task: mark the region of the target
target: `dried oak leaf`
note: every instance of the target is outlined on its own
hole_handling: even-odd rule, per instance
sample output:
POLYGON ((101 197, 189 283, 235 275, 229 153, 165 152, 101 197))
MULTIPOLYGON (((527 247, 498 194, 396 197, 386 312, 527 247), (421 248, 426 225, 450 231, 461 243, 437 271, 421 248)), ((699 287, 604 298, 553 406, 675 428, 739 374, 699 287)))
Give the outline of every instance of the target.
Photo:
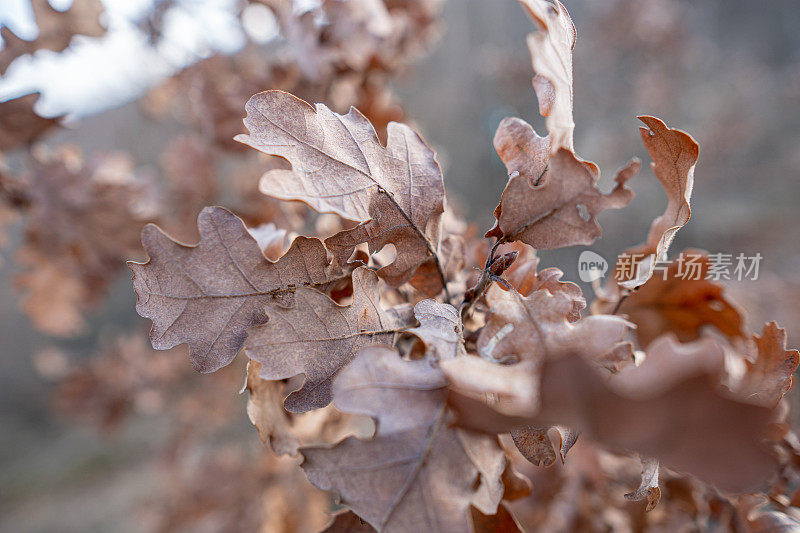
POLYGON ((552 267, 537 271, 539 260, 534 251, 531 247, 522 243, 514 243, 522 248, 514 264, 504 273, 503 278, 514 286, 521 295, 528 296, 539 289, 546 289, 552 294, 563 292, 572 300, 572 309, 567 318, 571 323, 581 319, 581 312, 586 306, 586 301, 579 286, 574 283, 559 281, 564 274, 560 269, 552 267))
POLYGON ((369 442, 350 437, 333 447, 310 447, 300 449, 305 459, 302 466, 311 482, 319 488, 336 491, 342 502, 379 531, 471 531, 471 505, 487 515, 494 514, 503 495, 501 476, 506 466, 505 456, 495 438, 451 427, 446 402, 446 379, 428 359, 403 360, 397 351, 383 347, 372 347, 362 351, 356 359, 342 371, 334 384, 334 404, 344 411, 370 415, 377 419, 377 434, 369 442))
POLYGON ((247 102, 245 124, 251 134, 237 136, 236 140, 268 154, 283 157, 291 163, 293 170, 271 170, 261 178, 260 189, 265 194, 282 199, 303 201, 319 212, 330 212, 361 224, 327 239, 325 243, 343 266, 358 244, 367 242, 372 253, 391 243, 400 251, 394 261, 377 272, 392 285, 399 285, 411 279, 420 268, 436 272, 439 282, 431 286, 429 281, 424 286, 428 295, 435 296, 445 285, 444 275, 437 257, 441 220, 444 208, 444 188, 442 174, 433 151, 414 130, 404 124, 389 123, 386 148, 381 145, 371 123, 355 108, 345 115, 334 113, 323 104, 311 105, 283 91, 267 91, 255 95, 247 102))
POLYGON ((642 465, 641 482, 639 487, 635 491, 625 494, 625 498, 631 501, 636 501, 647 500, 646 511, 650 511, 654 509, 659 502, 661 497, 661 492, 659 486, 659 463, 657 459, 649 458, 641 458, 642 465))
POLYGON ((523 7, 540 29, 528 35, 527 41, 535 74, 533 86, 539 101, 540 114, 546 118, 546 127, 553 140, 552 149, 554 153, 562 148, 573 151, 573 132, 575 125, 573 119, 573 61, 572 54, 577 38, 575 27, 566 8, 557 0, 519 0, 523 7))
MULTIPOLYGON (((480 386, 486 372, 485 366, 496 366, 491 381, 496 396, 518 396, 526 390, 519 365, 503 366, 489 364, 463 369, 457 380, 448 372, 451 383, 450 405, 458 414, 459 423, 464 427, 500 433, 525 424, 541 427, 559 423, 580 430, 584 436, 614 450, 634 452, 658 459, 664 466, 689 473, 723 490, 735 492, 745 491, 764 481, 774 472, 774 461, 761 445, 774 414, 773 410, 731 399, 720 392, 718 385, 722 356, 711 362, 706 343, 694 343, 679 347, 684 353, 673 363, 646 369, 647 361, 623 378, 621 373, 606 380, 580 356, 568 356, 546 361, 539 372, 528 371, 528 389, 538 389, 538 401, 506 401, 498 411, 473 393, 477 390, 486 395, 489 387, 480 386), (688 371, 680 367, 693 359, 703 360, 688 371), (659 367, 670 371, 658 373, 659 367)), ((665 351, 674 350, 678 344, 673 342, 662 347, 665 351)))
POLYGON ((461 355, 466 355, 463 336, 463 327, 459 311, 453 306, 429 299, 418 302, 414 307, 414 315, 421 325, 406 331, 414 334, 422 340, 433 354, 435 360, 443 360, 455 358, 461 355))
POLYGON ((540 427, 526 425, 514 428, 510 432, 513 442, 520 452, 527 460, 536 465, 548 466, 554 463, 557 453, 563 463, 569 450, 577 440, 579 433, 562 426, 540 427))
POLYGON ((267 310, 269 320, 266 324, 250 329, 245 345, 245 352, 249 358, 262 363, 261 377, 268 380, 284 379, 303 374, 305 378, 303 386, 289 395, 285 401, 285 408, 291 412, 299 413, 327 406, 332 399, 331 387, 334 379, 344 366, 352 360, 361 348, 374 344, 392 344, 394 336, 407 325, 398 314, 382 308, 379 300, 378 279, 373 271, 360 267, 353 272, 353 303, 343 307, 316 289, 304 287, 295 290, 293 306, 273 307, 267 310))
POLYGON ((141 208, 147 188, 134 172, 130 160, 123 154, 104 154, 85 161, 79 151, 68 145, 52 151, 42 148, 33 151, 29 164, 23 173, 3 178, 2 188, 13 205, 25 213, 24 242, 16 254, 16 260, 23 267, 14 284, 23 292, 22 305, 37 327, 52 335, 69 335, 79 333, 84 327, 82 313, 99 302, 119 274, 124 260, 139 248, 139 228, 149 217, 141 208))
POLYGON ((777 405, 792 386, 793 374, 797 369, 800 361, 800 353, 796 350, 786 350, 786 330, 773 321, 764 326, 761 336, 755 335, 756 352, 751 360, 746 361, 746 372, 735 388, 736 392, 751 400, 755 400, 760 404, 770 407, 777 405))
POLYGON ((322 242, 317 239, 298 237, 287 252, 276 262, 267 260, 241 220, 222 207, 206 207, 197 218, 201 238, 197 245, 189 246, 176 242, 155 225, 147 225, 142 232, 142 242, 150 260, 145 263, 129 263, 133 276, 133 285, 138 297, 136 309, 140 315, 153 321, 150 336, 154 349, 167 349, 182 343, 189 343, 193 367, 200 372, 212 372, 230 363, 244 343, 248 328, 268 321, 267 308, 293 306, 295 292, 302 287, 317 287, 323 289, 347 277, 346 273, 330 262, 322 242))
POLYGON ((572 323, 568 319, 573 311, 573 299, 564 292, 560 291, 553 293, 545 289, 537 290, 529 296, 523 296, 515 290, 506 290, 495 282, 487 291, 486 300, 491 311, 486 323, 481 331, 477 344, 478 352, 482 358, 492 361, 507 361, 511 360, 539 362, 543 359, 570 352, 579 346, 587 358, 596 358, 612 350, 622 339, 632 324, 621 318, 611 315, 600 315, 590 316, 572 323))
POLYGON ((279 455, 288 454, 292 455, 296 454, 299 442, 291 430, 291 422, 282 405, 284 394, 285 385, 281 382, 263 380, 259 376, 261 368, 261 363, 250 360, 247 365, 247 377, 245 387, 249 392, 246 410, 249 418, 257 430, 262 442, 268 443, 274 452, 279 455))
POLYGON ((713 326, 721 333, 732 338, 743 337, 743 319, 739 309, 725 298, 723 286, 705 278, 710 264, 706 253, 698 250, 685 250, 683 256, 697 257, 697 275, 687 276, 679 262, 671 262, 664 274, 654 276, 627 297, 619 307, 618 313, 627 315, 631 321, 637 325, 637 337, 641 346, 646 347, 656 338, 665 333, 674 333, 681 342, 695 341, 699 337, 704 326, 713 326))
POLYGON ((646 242, 625 251, 630 256, 642 255, 647 256, 638 263, 636 273, 633 278, 618 283, 622 287, 632 289, 645 283, 653 274, 657 261, 665 260, 667 252, 678 230, 687 223, 691 215, 690 202, 693 186, 694 170, 699 154, 699 146, 690 135, 680 130, 669 128, 660 119, 650 116, 640 116, 639 118, 647 127, 640 127, 640 133, 644 144, 653 161, 651 165, 656 176, 666 191, 668 202, 664 214, 655 219, 650 228, 646 242))
POLYGON ((508 169, 509 179, 494 213, 497 224, 485 235, 508 241, 521 241, 538 249, 551 249, 581 244, 589 245, 602 234, 602 230, 595 217, 604 210, 622 208, 633 199, 633 192, 625 184, 639 169, 639 162, 635 159, 619 171, 615 179, 615 188, 607 194, 601 193, 596 184, 600 172, 595 164, 580 160, 571 150, 559 149, 550 154, 550 138, 538 136, 528 123, 518 118, 506 118, 501 122, 494 139, 494 147, 508 169))

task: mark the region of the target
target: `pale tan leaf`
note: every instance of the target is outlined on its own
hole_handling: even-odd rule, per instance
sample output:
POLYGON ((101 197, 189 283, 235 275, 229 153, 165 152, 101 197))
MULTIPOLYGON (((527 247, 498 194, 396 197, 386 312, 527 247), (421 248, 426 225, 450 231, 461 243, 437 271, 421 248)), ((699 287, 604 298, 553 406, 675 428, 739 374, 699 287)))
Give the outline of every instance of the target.
POLYGON ((378 278, 371 270, 361 267, 353 272, 353 304, 343 307, 316 289, 305 287, 295 289, 293 306, 273 307, 267 310, 269 320, 266 324, 250 329, 245 345, 245 352, 249 358, 262 363, 261 377, 268 380, 284 379, 302 374, 306 378, 303 386, 289 395, 284 403, 289 412, 303 412, 326 406, 331 402, 331 386, 335 377, 345 365, 351 361, 361 348, 374 344, 392 344, 395 334, 408 324, 399 321, 397 315, 383 309, 379 301, 378 278))
POLYGON ((320 212, 335 213, 347 219, 360 222, 359 226, 330 237, 326 243, 342 265, 348 260, 357 244, 367 242, 372 253, 391 243, 403 251, 392 264, 386 266, 378 272, 391 284, 398 285, 412 278, 419 267, 435 263, 440 283, 437 291, 429 290, 431 297, 444 288, 444 276, 437 259, 441 219, 444 208, 444 187, 441 172, 434 153, 417 133, 404 124, 390 123, 388 127, 388 141, 385 147, 381 145, 372 125, 361 113, 354 109, 345 115, 336 114, 321 103, 313 107, 292 95, 279 91, 267 91, 253 96, 246 105, 248 115, 244 122, 251 134, 237 136, 236 140, 268 154, 284 157, 292 164, 292 171, 272 170, 261 177, 260 190, 267 195, 288 200, 301 200, 320 212))
POLYGON ((554 153, 561 148, 573 151, 573 132, 575 125, 573 121, 573 63, 572 54, 576 40, 576 30, 568 12, 562 3, 557 0, 519 0, 526 11, 536 24, 539 31, 528 34, 527 41, 535 74, 533 85, 539 101, 540 114, 546 118, 547 129, 553 140, 552 149, 554 153))
POLYGON ((287 252, 276 263, 267 260, 241 220, 221 207, 208 207, 199 214, 198 222, 201 238, 197 246, 188 246, 174 241, 156 226, 150 224, 142 231, 142 241, 150 260, 146 263, 129 263, 133 275, 133 285, 138 297, 137 311, 141 316, 152 319, 151 341, 155 349, 167 349, 182 343, 189 343, 193 367, 202 372, 211 372, 228 364, 244 344, 248 328, 267 322, 267 308, 294 305, 294 292, 301 287, 326 287, 346 277, 343 271, 329 262, 325 248, 318 239, 298 237, 287 252))
POLYGON ((429 299, 418 302, 414 308, 414 315, 420 323, 419 327, 409 329, 408 332, 414 334, 420 338, 435 355, 434 359, 439 360, 451 359, 465 354, 463 335, 463 327, 460 315, 457 309, 450 305, 441 303, 429 299))
POLYGON ((376 531, 370 524, 364 521, 350 510, 340 512, 333 516, 333 520, 323 531, 323 533, 368 533, 376 531))
POLYGON ((340 375, 334 385, 335 405, 345 411, 370 415, 377 419, 378 432, 372 440, 364 441, 351 437, 331 448, 317 447, 300 449, 305 458, 302 466, 313 484, 326 490, 334 490, 344 504, 380 531, 469 531, 471 522, 470 506, 488 515, 494 514, 503 494, 503 486, 500 480, 506 465, 505 457, 495 438, 450 427, 446 403, 446 381, 441 373, 426 359, 404 361, 396 350, 374 346, 364 350, 340 375))
POLYGON ((261 363, 254 361, 249 361, 247 365, 247 378, 245 387, 249 392, 247 407, 247 414, 253 424, 257 429, 259 436, 264 443, 268 443, 274 452, 279 455, 287 454, 292 455, 296 454, 298 446, 298 440, 291 430, 291 423, 282 405, 285 386, 282 382, 267 381, 260 378, 261 363))

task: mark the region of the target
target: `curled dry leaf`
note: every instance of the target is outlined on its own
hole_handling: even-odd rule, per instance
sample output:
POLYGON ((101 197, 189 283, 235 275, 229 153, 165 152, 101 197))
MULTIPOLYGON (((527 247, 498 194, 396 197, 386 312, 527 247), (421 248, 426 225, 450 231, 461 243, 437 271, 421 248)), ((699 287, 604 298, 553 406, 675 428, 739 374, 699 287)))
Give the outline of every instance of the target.
POLYGON ((702 328, 706 326, 713 326, 721 333, 732 338, 743 337, 743 320, 739 309, 725 298, 723 286, 705 278, 710 264, 706 253, 698 250, 685 250, 682 257, 697 257, 696 266, 696 274, 684 275, 689 267, 682 266, 680 262, 672 262, 663 275, 655 275, 626 298, 618 308, 618 313, 627 315, 631 321, 637 325, 637 337, 641 346, 645 347, 662 334, 669 332, 674 334, 683 342, 695 340, 700 336, 702 328))
POLYGON ((295 292, 302 287, 326 288, 348 277, 343 271, 329 262, 325 248, 319 239, 298 237, 287 252, 276 263, 267 260, 241 220, 221 207, 204 208, 197 219, 201 237, 198 245, 188 246, 175 241, 154 225, 148 225, 142 232, 142 243, 151 260, 146 263, 129 263, 137 296, 137 312, 143 317, 152 319, 151 341, 155 349, 167 349, 182 343, 189 343, 193 367, 201 372, 211 372, 228 364, 244 344, 248 328, 267 322, 267 308, 293 306, 295 292))
POLYGON ((636 501, 647 500, 646 511, 650 511, 654 509, 659 502, 661 497, 661 491, 659 487, 659 464, 658 460, 650 458, 641 458, 642 466, 641 482, 639 487, 635 491, 625 494, 625 498, 632 501, 636 501))
POLYGON ((749 531, 760 533, 796 533, 800 532, 800 521, 786 513, 775 510, 768 510, 768 506, 769 502, 764 495, 756 494, 750 494, 741 497, 737 503, 736 508, 737 513, 741 521, 747 529, 749 531))
POLYGON ((550 137, 539 137, 528 123, 518 118, 506 118, 501 122, 494 139, 495 149, 508 169, 509 179, 495 210, 496 225, 485 235, 507 241, 521 241, 539 249, 550 249, 581 244, 586 245, 593 243, 603 232, 595 217, 604 210, 622 208, 632 200, 634 194, 625 184, 639 169, 639 162, 635 159, 617 173, 614 190, 606 194, 601 193, 596 184, 600 172, 595 164, 580 160, 568 149, 555 150, 550 154, 550 137))
POLYGON ((664 214, 654 220, 650 228, 646 242, 636 247, 626 250, 630 256, 641 254, 647 256, 640 262, 633 278, 624 280, 618 284, 625 288, 632 289, 645 283, 653 274, 656 261, 665 260, 667 252, 678 230, 687 223, 691 215, 690 202, 693 186, 694 170, 699 154, 698 144, 690 135, 680 130, 669 128, 658 118, 650 116, 638 117, 647 127, 640 127, 640 133, 644 144, 653 161, 651 165, 656 176, 666 191, 668 202, 664 214))
POLYGON ((259 376, 261 368, 261 363, 250 360, 247 365, 247 375, 245 389, 249 391, 249 395, 247 403, 247 413, 252 423, 257 429, 259 436, 264 443, 268 443, 274 452, 279 455, 288 454, 295 455, 299 444, 297 439, 291 430, 291 423, 287 414, 282 405, 284 397, 285 384, 281 382, 263 380, 259 376))
POLYGON ((536 465, 549 466, 555 462, 557 452, 563 464, 568 453, 580 434, 562 426, 544 427, 537 427, 525 425, 511 430, 510 432, 513 442, 520 452, 527 460, 536 465))
MULTIPOLYGON (((567 356, 544 362, 540 373, 528 373, 528 388, 539 388, 539 402, 506 402, 502 412, 492 408, 461 385, 470 379, 462 376, 457 383, 448 375, 455 389, 449 396, 450 406, 458 412, 459 423, 466 427, 500 433, 525 424, 536 426, 563 424, 580 430, 586 437, 614 450, 633 451, 659 460, 664 466, 689 473, 726 491, 740 492, 750 489, 766 480, 773 473, 774 462, 761 445, 774 414, 772 410, 727 398, 718 389, 718 373, 707 374, 702 364, 691 374, 677 372, 665 377, 666 386, 655 389, 643 388, 654 382, 643 378, 640 383, 623 389, 618 381, 607 381, 580 356, 567 356)), ((519 378, 520 369, 513 366, 496 367, 506 374, 507 381, 493 380, 494 384, 504 384, 495 394, 511 396, 524 389, 518 383, 512 388, 504 383, 519 378)), ((698 345, 693 347, 698 358, 702 356, 706 346, 698 345)), ((479 376, 472 376, 472 382, 479 382, 479 376)))
POLYGON ((373 253, 390 243, 403 252, 390 264, 380 269, 378 273, 394 286, 411 280, 419 268, 435 268, 439 281, 434 289, 426 287, 429 295, 434 296, 444 287, 445 278, 437 257, 441 219, 444 208, 444 187, 441 172, 433 151, 414 130, 403 124, 393 123, 388 124, 388 141, 385 147, 381 145, 371 123, 355 108, 345 115, 338 115, 321 103, 314 107, 283 91, 267 91, 253 96, 246 105, 247 115, 245 122, 250 134, 237 136, 236 140, 268 154, 283 157, 292 164, 292 171, 272 170, 262 177, 260 188, 264 194, 283 199, 304 201, 317 211, 334 213, 361 224, 327 239, 326 243, 341 265, 345 264, 358 244, 366 242, 373 253))
POLYGON ((355 360, 341 372, 334 385, 334 404, 344 411, 370 415, 377 419, 377 433, 371 441, 364 441, 351 437, 332 447, 309 447, 300 449, 305 459, 302 466, 311 482, 319 488, 336 491, 342 502, 379 531, 471 531, 471 505, 487 515, 494 515, 504 492, 501 477, 506 465, 505 457, 495 438, 453 428, 449 424, 449 412, 446 405, 446 379, 427 359, 404 361, 396 350, 380 347, 363 349, 355 360))
POLYGON ((503 277, 516 288, 518 292, 524 296, 528 296, 537 290, 546 289, 552 294, 562 292, 568 296, 572 302, 572 309, 567 317, 568 321, 575 322, 581 318, 581 312, 586 306, 586 301, 579 286, 574 283, 560 281, 564 273, 560 269, 550 267, 537 272, 539 260, 532 248, 522 243, 516 243, 523 248, 514 264, 505 273, 503 277))
POLYGON ((450 305, 441 303, 429 299, 418 302, 414 308, 414 315, 420 323, 419 327, 409 329, 408 332, 414 334, 422 340, 434 355, 434 359, 439 360, 452 359, 462 355, 466 355, 463 336, 463 328, 460 315, 457 309, 450 305))
POLYGON ((540 29, 528 35, 527 41, 535 74, 533 86, 539 101, 540 114, 546 118, 546 127, 553 141, 551 150, 555 153, 560 148, 573 151, 573 132, 575 125, 573 119, 573 61, 572 54, 577 38, 575 27, 566 8, 557 0, 551 2, 546 0, 520 0, 523 7, 540 29))
POLYGON ((305 378, 303 386, 289 395, 285 402, 286 409, 297 413, 323 407, 330 403, 332 382, 343 367, 352 360, 361 348, 374 344, 392 344, 396 333, 407 326, 395 313, 384 310, 379 302, 378 277, 371 270, 361 267, 353 271, 353 303, 348 306, 341 306, 316 289, 305 287, 295 289, 293 306, 273 307, 267 310, 269 320, 266 324, 251 329, 245 345, 245 352, 249 358, 262 363, 261 377, 268 380, 284 379, 303 374, 305 378))
POLYGON ((776 406, 792 386, 793 374, 797 369, 800 361, 800 353, 796 350, 786 350, 786 330, 780 327, 775 321, 765 324, 761 336, 754 335, 756 349, 753 360, 746 360, 746 371, 742 379, 734 388, 736 392, 751 400, 769 407, 776 406))

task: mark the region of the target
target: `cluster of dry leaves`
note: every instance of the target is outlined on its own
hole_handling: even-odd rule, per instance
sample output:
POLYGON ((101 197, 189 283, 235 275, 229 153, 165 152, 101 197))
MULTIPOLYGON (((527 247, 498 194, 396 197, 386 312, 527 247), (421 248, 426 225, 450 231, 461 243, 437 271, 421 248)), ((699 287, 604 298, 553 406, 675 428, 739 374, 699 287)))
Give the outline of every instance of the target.
POLYGON ((246 103, 246 133, 236 141, 289 162, 290 168, 269 169, 260 179, 259 191, 278 200, 303 202, 319 213, 335 214, 346 221, 323 239, 299 237, 268 259, 263 249, 287 242, 283 233, 251 231, 239 217, 220 207, 205 208, 198 218, 199 244, 187 247, 151 224, 141 237, 150 261, 131 264, 139 314, 152 320, 151 343, 160 350, 188 343, 193 368, 208 373, 227 366, 242 349, 247 359, 248 413, 263 440, 278 454, 300 455, 303 472, 315 487, 332 491, 348 510, 334 517, 330 530, 442 531, 549 530, 631 528, 648 521, 641 513, 653 510, 658 527, 757 529, 796 528, 796 438, 787 425, 784 398, 798 364, 798 351, 786 350, 786 332, 771 321, 755 336, 743 330, 741 314, 713 281, 682 280, 673 270, 666 280, 652 277, 656 261, 665 259, 676 232, 688 222, 698 145, 689 135, 652 116, 642 116, 641 138, 668 198, 665 212, 654 220, 644 242, 623 252, 641 258, 633 276, 601 287, 589 313, 581 291, 556 269, 539 270, 535 250, 590 244, 601 235, 597 214, 626 206, 634 196, 627 183, 640 169, 637 159, 622 166, 609 193, 598 189, 599 168, 576 154, 573 142, 572 50, 577 36, 568 12, 560 2, 520 0, 537 27, 528 39, 535 75, 533 83, 549 133, 542 138, 522 118, 503 119, 493 141, 510 177, 495 212, 496 223, 482 241, 446 212, 443 178, 434 152, 413 128, 389 121, 383 144, 373 124, 355 108, 343 115, 275 89, 257 94, 246 103), (641 458, 640 486, 628 486, 627 500, 646 502, 638 506, 611 505, 632 455, 641 458), (551 487, 548 495, 524 478, 523 472, 551 487), (312 416, 317 431, 310 437, 303 431, 312 416), (667 512, 655 511, 664 490, 667 512), (541 472, 559 458, 564 468, 541 472), (366 434, 364 416, 375 423, 366 434))
MULTIPOLYGON (((201 207, 221 201, 230 206, 253 228, 270 223, 286 229, 302 226, 302 207, 284 209, 258 192, 255 184, 265 168, 286 166, 278 159, 242 153, 242 147, 231 138, 241 130, 241 110, 250 95, 266 86, 292 90, 309 98, 326 100, 342 110, 356 104, 378 126, 403 118, 403 112, 386 86, 386 80, 420 56, 438 34, 436 23, 441 0, 324 2, 310 10, 298 10, 290 0, 259 0, 275 13, 281 36, 268 46, 249 41, 237 54, 207 58, 169 79, 146 95, 140 104, 149 115, 171 126, 178 122, 185 131, 165 147, 157 171, 138 162, 125 152, 85 154, 75 146, 47 148, 32 143, 58 126, 59 120, 40 117, 32 110, 38 95, 29 95, 0 104, 0 150, 4 155, 26 146, 25 160, 0 155, 0 229, 22 218, 25 240, 16 255, 18 265, 26 271, 16 282, 23 295, 22 307, 36 327, 49 335, 69 337, 86 331, 85 313, 94 310, 111 285, 124 271, 124 261, 139 253, 139 227, 153 221, 184 240, 195 240, 194 222, 201 207)), ((15 59, 39 49, 63 50, 75 35, 98 35, 103 30, 98 21, 102 8, 98 0, 76 0, 67 12, 52 10, 47 0, 32 2, 41 34, 34 42, 23 41, 3 27, 4 46, 0 65, 3 69, 15 59)), ((144 24, 157 39, 164 12, 172 3, 165 2, 144 24)))
MULTIPOLYGON (((485 238, 449 211, 437 156, 417 131, 406 125, 385 81, 419 55, 436 35, 440 0, 325 0, 314 10, 299 13, 288 0, 260 0, 277 14, 284 47, 268 54, 254 42, 234 56, 209 58, 153 90, 142 105, 154 116, 170 115, 191 131, 166 147, 157 177, 119 153, 86 157, 73 147, 31 150, 23 172, 0 167, 0 222, 23 214, 24 242, 17 254, 23 307, 37 326, 53 335, 72 335, 84 329, 84 315, 107 291, 140 238, 150 261, 131 264, 139 314, 152 320, 153 352, 136 335, 121 337, 81 367, 70 368, 55 351, 39 356, 43 369, 59 368, 58 406, 112 429, 130 412, 163 413, 175 424, 165 458, 171 505, 153 505, 149 517, 152 530, 170 531, 187 527, 250 531, 493 531, 652 530, 789 531, 800 527, 800 441, 788 425, 786 400, 799 352, 786 349, 786 332, 772 321, 756 334, 745 330, 743 313, 713 281, 653 276, 655 262, 666 257, 676 232, 687 223, 698 147, 692 137, 654 117, 642 116, 641 138, 667 196, 667 208, 653 222, 643 243, 620 252, 642 258, 633 277, 599 287, 590 308, 580 289, 555 268, 540 269, 536 250, 591 244, 601 235, 597 214, 626 206, 634 196, 626 184, 640 171, 638 159, 622 165, 610 193, 598 190, 599 167, 577 155, 573 142, 572 50, 577 36, 569 14, 557 0, 519 0, 536 27, 528 39, 534 73, 533 84, 548 134, 542 137, 522 118, 504 118, 493 141, 509 177, 485 238), (241 412, 234 392, 244 378, 249 418, 270 450, 223 444, 208 446, 209 437, 241 412), (194 370, 218 373, 199 381, 176 346, 186 343, 194 370), (235 136, 244 106, 248 134, 235 136), (330 490, 343 508, 330 518, 330 497, 330 490), (313 229, 320 238, 298 236, 313 229)), ((0 114, 0 150, 29 144, 57 122, 35 116, 30 95, 0 114)), ((70 23, 42 32, 52 47, 93 29, 70 23)), ((57 19, 93 3, 76 0, 72 11, 36 14, 57 19)))

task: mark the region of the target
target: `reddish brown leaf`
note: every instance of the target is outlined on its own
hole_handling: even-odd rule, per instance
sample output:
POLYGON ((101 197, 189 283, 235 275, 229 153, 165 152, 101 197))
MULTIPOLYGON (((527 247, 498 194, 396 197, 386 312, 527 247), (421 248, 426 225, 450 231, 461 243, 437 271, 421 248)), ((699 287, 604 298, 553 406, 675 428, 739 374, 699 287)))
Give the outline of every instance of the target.
MULTIPOLYGON (((524 380, 516 375, 523 371, 528 372, 528 388, 540 388, 540 402, 508 401, 502 404, 504 414, 474 396, 475 387, 468 384, 481 382, 480 376, 454 378, 452 373, 447 374, 457 392, 451 393, 450 403, 459 414, 459 421, 467 427, 500 432, 525 424, 537 426, 562 424, 579 429, 586 436, 612 449, 633 451, 659 460, 664 466, 689 473, 724 490, 741 492, 761 483, 773 473, 774 462, 761 446, 774 412, 768 409, 736 401, 722 395, 717 389, 718 374, 705 374, 709 365, 696 365, 694 370, 664 373, 662 380, 649 369, 641 378, 632 372, 627 379, 616 374, 607 385, 597 371, 578 357, 564 357, 544 363, 541 373, 532 373, 519 365, 497 366, 498 374, 505 374, 506 380, 494 379, 495 394, 514 397, 526 389, 520 385, 524 380), (634 382, 624 386, 621 382, 628 379, 634 382)), ((697 358, 704 356, 705 344, 683 349, 687 352, 693 349, 697 358)))
POLYGON ((620 286, 630 289, 640 286, 652 276, 656 261, 665 260, 667 252, 678 230, 687 223, 691 215, 690 202, 693 186, 694 170, 699 154, 699 146, 690 135, 680 130, 668 128, 660 119, 650 116, 638 117, 647 127, 640 127, 640 133, 644 144, 653 161, 651 167, 667 193, 668 204, 664 214, 654 220, 650 228, 646 242, 625 252, 630 255, 643 254, 646 258, 640 261, 635 276, 630 279, 620 282, 620 286))
POLYGON ((680 262, 671 262, 665 274, 657 274, 651 278, 635 292, 631 293, 620 305, 618 313, 628 315, 631 321, 637 325, 637 337, 641 346, 646 347, 655 339, 665 333, 673 333, 683 342, 695 340, 700 336, 702 328, 706 326, 713 326, 722 333, 730 337, 743 337, 741 312, 724 297, 724 286, 706 279, 709 265, 707 253, 696 250, 687 250, 683 252, 684 257, 692 256, 699 257, 697 275, 686 276, 681 270, 680 262))
POLYGON ((98 37, 106 32, 99 22, 100 15, 104 12, 101 0, 73 0, 72 4, 68 10, 60 11, 53 8, 47 0, 32 0, 31 2, 38 29, 38 35, 33 41, 27 41, 16 36, 5 26, 0 31, 4 47, 0 51, 0 73, 4 72, 14 59, 25 54, 31 54, 37 50, 44 49, 59 52, 67 48, 75 35, 82 35, 98 37))
POLYGON ((624 185, 639 169, 639 161, 633 161, 617 173, 615 189, 603 195, 596 185, 600 172, 595 164, 580 160, 568 149, 557 150, 550 154, 548 138, 539 137, 530 125, 518 118, 507 118, 501 122, 494 139, 495 148, 508 169, 509 180, 502 194, 500 203, 495 210, 496 226, 486 234, 507 241, 519 240, 539 249, 549 249, 582 244, 589 245, 603 233, 595 217, 606 209, 618 209, 628 204, 633 197, 633 192, 624 185))

